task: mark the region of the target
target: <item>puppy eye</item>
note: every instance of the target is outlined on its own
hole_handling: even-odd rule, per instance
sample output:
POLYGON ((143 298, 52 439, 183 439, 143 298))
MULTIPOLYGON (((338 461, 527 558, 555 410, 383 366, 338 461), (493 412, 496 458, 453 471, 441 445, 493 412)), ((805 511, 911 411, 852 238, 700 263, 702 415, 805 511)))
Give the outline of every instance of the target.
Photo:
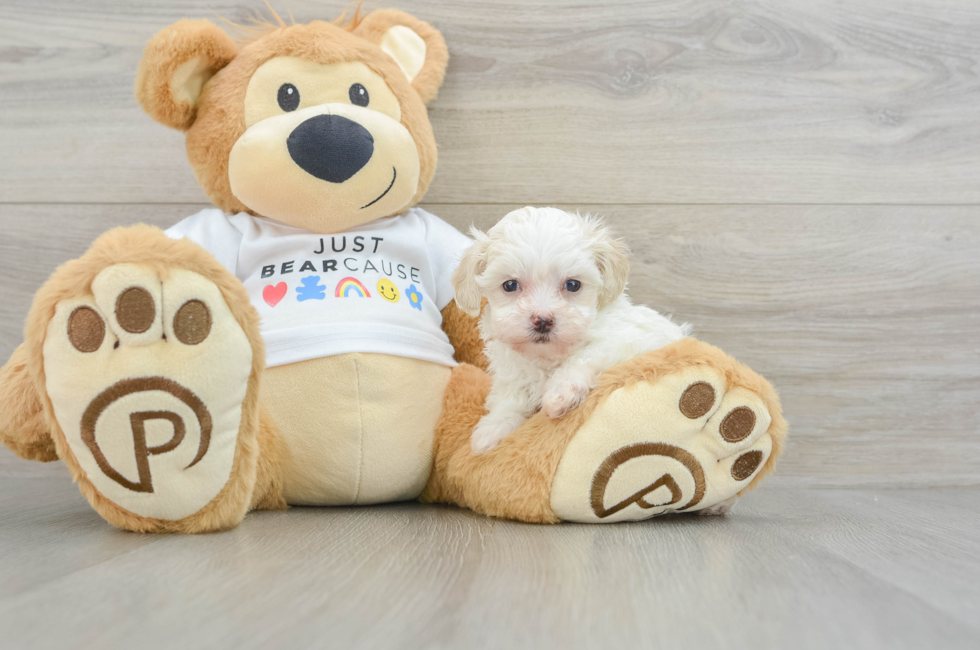
POLYGON ((281 109, 286 112, 294 111, 298 108, 300 101, 300 95, 298 89, 293 85, 289 83, 285 83, 278 89, 278 103, 281 109))
POLYGON ((510 292, 516 291, 519 287, 519 283, 516 280, 508 280, 504 282, 502 286, 505 292, 510 292))
POLYGON ((365 107, 368 105, 370 100, 368 91, 361 83, 355 83, 349 87, 349 96, 351 103, 358 106, 365 107))
POLYGON ((577 280, 573 279, 568 279, 565 284, 565 289, 570 292, 576 292, 580 290, 581 286, 581 282, 577 280))

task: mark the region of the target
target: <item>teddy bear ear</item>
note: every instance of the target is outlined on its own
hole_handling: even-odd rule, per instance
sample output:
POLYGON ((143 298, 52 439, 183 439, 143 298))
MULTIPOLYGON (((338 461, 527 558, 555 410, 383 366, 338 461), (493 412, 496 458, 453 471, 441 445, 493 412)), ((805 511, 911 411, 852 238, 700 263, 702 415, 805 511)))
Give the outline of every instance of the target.
POLYGON ((376 10, 365 16, 354 30, 355 34, 377 45, 395 60, 426 104, 435 98, 443 81, 448 60, 448 50, 440 32, 428 24, 406 13, 396 10, 376 10))
POLYGON ((160 31, 148 42, 136 76, 135 95, 146 112, 154 119, 167 126, 185 131, 193 124, 203 85, 217 72, 237 56, 237 48, 233 39, 210 21, 184 19, 160 31))

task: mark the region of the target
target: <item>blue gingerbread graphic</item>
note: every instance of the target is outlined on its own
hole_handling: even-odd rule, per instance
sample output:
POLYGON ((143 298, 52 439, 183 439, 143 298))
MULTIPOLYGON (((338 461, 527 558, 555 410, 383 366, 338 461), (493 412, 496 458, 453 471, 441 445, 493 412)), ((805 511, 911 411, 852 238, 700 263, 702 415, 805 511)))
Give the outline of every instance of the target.
POLYGON ((319 284, 321 276, 307 276, 302 279, 302 286, 296 287, 297 295, 297 301, 302 302, 308 300, 321 300, 325 299, 326 286, 319 284))
POLYGON ((406 291, 406 295, 409 299, 411 306, 417 310, 422 311, 422 304, 424 297, 413 283, 406 291))

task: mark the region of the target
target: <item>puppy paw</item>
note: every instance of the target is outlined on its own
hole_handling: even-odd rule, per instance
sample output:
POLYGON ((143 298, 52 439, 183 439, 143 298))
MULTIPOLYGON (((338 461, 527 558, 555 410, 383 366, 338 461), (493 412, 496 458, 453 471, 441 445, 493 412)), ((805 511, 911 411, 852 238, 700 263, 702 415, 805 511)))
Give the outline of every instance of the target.
POLYGON ((553 419, 558 418, 580 405, 586 398, 590 391, 589 385, 583 381, 571 379, 562 380, 549 382, 542 400, 542 410, 548 417, 553 419))
POLYGON ((497 447, 503 439, 507 437, 516 428, 509 423, 502 422, 494 420, 488 417, 484 417, 475 427, 471 436, 471 450, 474 455, 479 455, 489 451, 497 447))

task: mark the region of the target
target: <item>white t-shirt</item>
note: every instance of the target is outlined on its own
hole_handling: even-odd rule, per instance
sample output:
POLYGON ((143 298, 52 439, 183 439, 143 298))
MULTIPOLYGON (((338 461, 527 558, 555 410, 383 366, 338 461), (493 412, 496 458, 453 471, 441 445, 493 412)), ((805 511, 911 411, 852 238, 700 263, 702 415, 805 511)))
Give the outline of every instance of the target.
POLYGON ((165 232, 174 239, 187 238, 199 244, 242 281, 260 315, 268 367, 351 352, 373 352, 420 359, 454 367, 453 349, 442 327, 441 310, 454 298, 450 277, 470 239, 445 222, 420 208, 411 208, 401 216, 380 219, 337 234, 323 235, 244 213, 230 215, 211 208, 187 218, 165 232))

